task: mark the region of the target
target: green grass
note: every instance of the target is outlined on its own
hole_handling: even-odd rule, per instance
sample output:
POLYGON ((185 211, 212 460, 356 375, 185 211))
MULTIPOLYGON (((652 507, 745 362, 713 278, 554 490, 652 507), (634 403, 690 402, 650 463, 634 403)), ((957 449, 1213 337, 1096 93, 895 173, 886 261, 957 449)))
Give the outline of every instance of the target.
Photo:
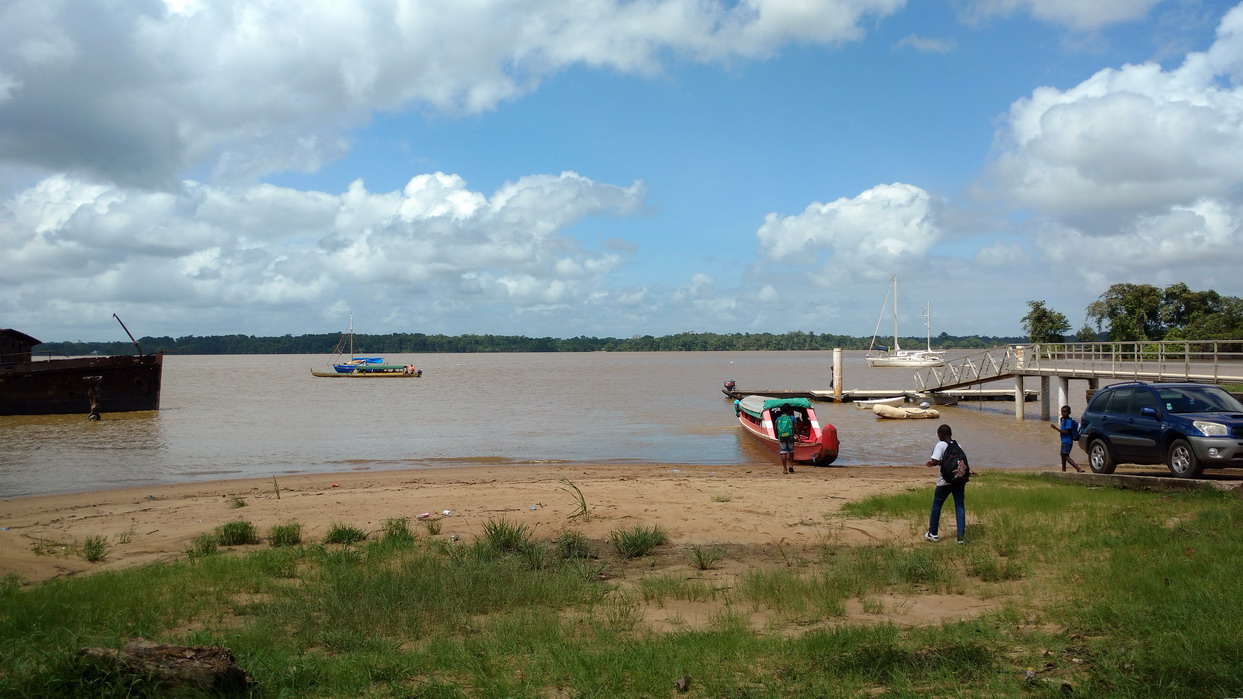
POLYGON ((194 538, 191 543, 191 547, 187 550, 187 554, 191 557, 199 557, 211 555, 217 553, 219 544, 218 536, 214 534, 203 534, 194 538))
POLYGON ((588 539, 580 532, 573 530, 568 530, 559 535, 555 540, 554 545, 559 556, 565 559, 585 559, 597 557, 588 539))
POLYGON ((494 551, 498 553, 517 553, 527 550, 530 546, 531 529, 526 525, 509 522, 504 519, 486 521, 483 526, 483 541, 494 551))
POLYGON ((81 547, 82 557, 89 562, 98 562, 103 560, 106 556, 108 551, 109 545, 105 536, 88 536, 84 541, 81 547))
POLYGON ((410 522, 409 517, 400 517, 385 520, 382 536, 383 540, 391 543, 410 544, 414 542, 414 536, 409 526, 410 522))
POLYGON ((113 676, 84 673, 73 657, 82 646, 118 647, 131 638, 226 646, 259 683, 261 696, 366 697, 509 696, 670 696, 675 678, 692 676, 691 696, 731 697, 790 696, 1062 696, 1061 682, 1070 683, 1072 696, 1243 696, 1239 559, 1243 561, 1243 500, 1214 493, 1161 494, 1078 487, 1027 476, 988 473, 968 486, 969 546, 918 541, 930 501, 929 489, 849 503, 846 515, 906 522, 910 537, 850 547, 826 534, 822 545, 797 567, 775 562, 726 576, 689 569, 682 549, 638 561, 618 551, 587 559, 585 537, 567 532, 539 542, 523 525, 494 520, 474 542, 418 539, 394 524, 381 536, 346 547, 321 544, 251 549, 230 555, 200 555, 141 568, 100 572, 25 586, 10 574, 0 587, 0 696, 160 696, 159 688, 113 676), (994 603, 993 610, 974 619, 898 627, 881 616, 934 595, 960 596, 994 603), (658 611, 670 622, 662 632, 652 625, 658 611), (1023 680, 1028 667, 1039 672, 1036 684, 1023 680))
POLYGON ((367 539, 367 532, 357 527, 338 522, 330 525, 329 530, 322 539, 323 543, 328 544, 354 544, 363 541, 367 539))
POLYGON ((268 538, 269 544, 274 548, 296 546, 302 543, 302 533, 303 525, 299 523, 288 523, 273 526, 269 529, 268 538))
POLYGON ((657 547, 667 542, 667 534, 657 526, 636 525, 630 528, 610 532, 610 539, 616 551, 626 558, 634 558, 649 555, 657 547))
POLYGON ((701 570, 710 570, 718 567, 725 554, 723 550, 718 547, 695 545, 689 550, 688 555, 693 566, 701 570))
POLYGON ((257 530, 251 522, 240 520, 225 523, 216 528, 216 536, 218 544, 222 546, 233 546, 255 544, 259 542, 257 530))

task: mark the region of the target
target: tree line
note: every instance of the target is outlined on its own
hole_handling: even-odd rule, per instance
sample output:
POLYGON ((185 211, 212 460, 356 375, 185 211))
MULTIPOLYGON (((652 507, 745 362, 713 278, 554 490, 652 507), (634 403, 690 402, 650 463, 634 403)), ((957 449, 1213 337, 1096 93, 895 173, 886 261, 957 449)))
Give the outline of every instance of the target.
MULTIPOLYGON (((868 349, 873 338, 798 331, 783 333, 734 333, 730 334, 687 332, 662 336, 643 335, 623 339, 580 336, 571 338, 531 337, 510 335, 470 334, 453 336, 416 333, 356 334, 354 340, 355 355, 413 353, 552 352, 724 351, 773 351, 851 349, 868 349)), ((331 354, 340 339, 339 333, 270 337, 243 335, 164 337, 140 337, 138 343, 144 353, 163 352, 185 354, 331 354)), ((134 353, 134 344, 127 342, 51 342, 38 345, 34 352, 43 355, 81 356, 95 353, 109 355, 134 353)), ((932 340, 935 347, 947 349, 981 349, 1023 341, 1017 337, 979 336, 952 336, 943 332, 932 340)), ((898 340, 909 348, 923 346, 927 338, 907 337, 898 340)))
POLYGON ((1072 326, 1065 315, 1045 306, 1045 301, 1028 301, 1029 312, 1021 321, 1030 342, 1093 342, 1103 339, 1116 342, 1170 340, 1243 340, 1243 298, 1222 295, 1215 291, 1192 291, 1185 283, 1179 282, 1161 289, 1149 284, 1115 284, 1085 308, 1085 323, 1074 338, 1066 336, 1072 326))
MULTIPOLYGON (((1070 336, 1071 325, 1066 315, 1047 307, 1044 301, 1027 301, 1028 313, 1020 320, 1027 337, 970 335, 956 337, 943 332, 931 341, 938 349, 981 349, 1026 342, 1190 340, 1243 340, 1243 298, 1221 295, 1215 291, 1193 291, 1181 281, 1162 289, 1148 284, 1115 284, 1085 308, 1085 322, 1076 335, 1070 336)), ((482 334, 451 335, 414 333, 364 334, 355 335, 355 354, 416 353, 712 351, 778 351, 848 349, 869 349, 874 339, 826 333, 795 331, 784 333, 729 333, 687 332, 661 336, 646 335, 623 338, 581 336, 566 338, 482 334)), ((141 337, 138 342, 144 353, 162 352, 187 354, 330 354, 340 339, 339 332, 271 337, 247 335, 141 337)), ((132 342, 50 342, 35 347, 39 355, 66 356, 127 354, 135 351, 132 342)), ((899 337, 900 343, 912 348, 924 345, 925 337, 899 337)))

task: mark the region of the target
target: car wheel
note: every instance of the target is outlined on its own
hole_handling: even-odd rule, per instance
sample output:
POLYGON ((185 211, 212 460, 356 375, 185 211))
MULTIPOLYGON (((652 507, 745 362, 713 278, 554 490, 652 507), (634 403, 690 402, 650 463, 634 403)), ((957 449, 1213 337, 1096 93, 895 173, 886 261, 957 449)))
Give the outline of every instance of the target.
POLYGON ((1202 472, 1204 467, 1186 440, 1178 439, 1173 442, 1169 450, 1167 462, 1169 470, 1177 477, 1186 478, 1197 478, 1202 472))
POLYGON ((1091 442, 1088 449, 1089 465, 1093 473, 1102 474, 1110 474, 1114 472, 1116 465, 1107 445, 1104 441, 1097 439, 1091 442))

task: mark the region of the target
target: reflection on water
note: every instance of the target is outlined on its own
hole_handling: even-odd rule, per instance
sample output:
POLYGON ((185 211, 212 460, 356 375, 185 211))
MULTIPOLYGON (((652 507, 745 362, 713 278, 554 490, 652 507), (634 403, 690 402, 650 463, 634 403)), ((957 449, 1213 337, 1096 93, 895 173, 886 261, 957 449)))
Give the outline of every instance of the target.
MULTIPOLYGON (((304 355, 167 356, 161 412, 108 414, 98 423, 81 416, 0 416, 0 497, 228 477, 265 477, 287 473, 442 467, 476 463, 657 462, 775 467, 776 459, 742 432, 720 387, 729 378, 745 389, 827 390, 831 352, 480 354, 391 354, 388 360, 425 369, 423 379, 315 379, 308 373, 325 359, 304 355)), ((881 420, 850 405, 816 403, 820 419, 836 425, 842 445, 837 465, 922 465, 931 450, 939 422, 949 422, 977 468, 1057 465, 1057 435, 1038 419, 1038 403, 1027 403, 1028 421, 1014 421, 1009 401, 942 408, 942 420, 881 420)), ((904 390, 915 385, 910 370, 867 368, 862 352, 847 352, 841 377, 844 387, 904 390)), ((1078 381, 1072 384, 1072 409, 1079 415, 1084 405, 1078 381)))

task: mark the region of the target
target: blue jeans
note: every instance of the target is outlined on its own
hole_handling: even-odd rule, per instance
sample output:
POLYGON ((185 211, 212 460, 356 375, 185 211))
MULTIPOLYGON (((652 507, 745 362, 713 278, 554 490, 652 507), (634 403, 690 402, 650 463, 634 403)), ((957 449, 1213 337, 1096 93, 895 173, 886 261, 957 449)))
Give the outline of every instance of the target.
POLYGON ((954 501, 956 518, 957 537, 960 541, 965 539, 965 491, 966 481, 957 484, 939 486, 935 487, 928 532, 934 535, 938 534, 940 516, 943 503, 952 493, 954 501))

